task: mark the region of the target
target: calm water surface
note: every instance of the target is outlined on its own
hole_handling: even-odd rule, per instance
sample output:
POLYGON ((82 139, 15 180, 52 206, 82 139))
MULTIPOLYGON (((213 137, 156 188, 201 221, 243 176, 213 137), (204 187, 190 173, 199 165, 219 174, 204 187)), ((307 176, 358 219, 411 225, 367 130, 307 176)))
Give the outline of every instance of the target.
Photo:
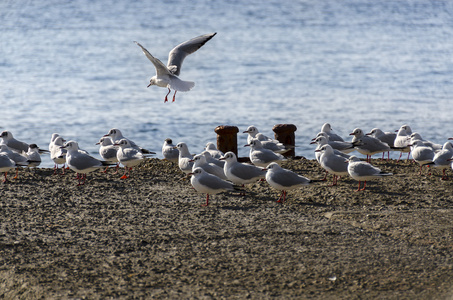
MULTIPOLYGON (((453 135, 450 116, 453 91, 453 2, 449 1, 214 1, 134 1, 128 0, 108 1, 17 1, 0 1, 0 96, 1 106, 0 129, 9 130, 19 139, 46 147, 53 132, 78 141, 81 146, 97 156, 97 140, 111 128, 115 127, 144 147, 159 152, 163 141, 167 137, 188 143, 191 152, 200 152, 206 142, 216 140, 214 128, 219 125, 236 125, 242 131, 252 124, 269 136, 274 124, 291 123, 296 125, 297 155, 314 158, 313 147, 308 144, 324 122, 330 122, 336 131, 345 138, 356 126, 368 131, 375 126, 387 131, 398 129, 405 122, 425 138, 441 143, 453 135), (178 93, 176 103, 162 103, 167 89, 155 87, 145 88, 155 69, 133 42, 138 41, 165 63, 170 49, 184 40, 210 32, 218 32, 216 36, 197 52, 186 59, 180 78, 197 82, 195 88, 187 93, 178 93)), ((54 166, 49 158, 44 156, 43 166, 54 166)), ((245 144, 246 134, 239 134, 239 145, 245 144)), ((247 148, 241 149, 239 155, 247 155, 247 148)))

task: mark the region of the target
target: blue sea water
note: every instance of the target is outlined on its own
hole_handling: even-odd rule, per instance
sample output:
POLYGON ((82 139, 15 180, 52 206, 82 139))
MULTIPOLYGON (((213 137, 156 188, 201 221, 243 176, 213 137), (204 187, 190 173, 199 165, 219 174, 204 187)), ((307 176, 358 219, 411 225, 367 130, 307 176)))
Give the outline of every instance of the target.
MULTIPOLYGON (((217 1, 211 0, 189 1, 178 0, 160 1, 107 0, 53 1, 10 0, 0 2, 0 130, 9 130, 19 139, 46 148, 52 133, 57 132, 67 139, 77 140, 81 147, 97 155, 96 141, 112 127, 121 129, 123 134, 142 146, 159 153, 164 138, 187 142, 192 153, 200 152, 207 141, 215 141, 214 128, 219 125, 236 125, 241 132, 252 124, 268 136, 274 124, 289 123, 296 125, 296 154, 314 158, 313 148, 309 143, 325 122, 331 123, 335 131, 346 139, 354 128, 359 127, 366 131, 376 127, 386 131, 396 130, 403 124, 408 124, 425 138, 440 143, 453 136, 451 121, 451 100, 453 96, 453 1, 397 1, 335 0, 217 1), (198 51, 185 59, 180 79, 195 81, 196 87, 190 92, 176 94, 176 103, 162 103, 167 89, 146 86, 156 71, 133 41, 137 41, 165 63, 170 49, 187 39, 210 32, 217 32, 216 36, 198 51)), ((245 144, 246 134, 238 133, 238 145, 245 144)), ((48 167, 54 165, 46 155, 42 165, 48 167)), ((248 149, 240 147, 239 154, 246 157, 248 149)))

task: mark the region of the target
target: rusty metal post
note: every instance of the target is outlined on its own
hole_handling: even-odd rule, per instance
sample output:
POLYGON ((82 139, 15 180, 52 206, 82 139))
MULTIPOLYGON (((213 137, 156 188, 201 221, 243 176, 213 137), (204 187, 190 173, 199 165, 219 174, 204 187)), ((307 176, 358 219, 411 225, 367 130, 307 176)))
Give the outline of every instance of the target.
POLYGON ((238 127, 234 126, 225 125, 221 125, 216 127, 214 131, 217 133, 217 149, 225 153, 229 151, 232 151, 236 156, 238 155, 237 142, 237 134, 239 131, 238 127))
MULTIPOLYGON (((275 139, 276 139, 280 142, 285 145, 288 145, 294 147, 295 145, 295 132, 297 129, 296 125, 290 124, 278 124, 274 126, 272 130, 273 130, 275 134, 275 139)), ((287 152, 286 151, 283 155, 286 157, 294 157, 295 155, 295 148, 293 148, 287 152)))

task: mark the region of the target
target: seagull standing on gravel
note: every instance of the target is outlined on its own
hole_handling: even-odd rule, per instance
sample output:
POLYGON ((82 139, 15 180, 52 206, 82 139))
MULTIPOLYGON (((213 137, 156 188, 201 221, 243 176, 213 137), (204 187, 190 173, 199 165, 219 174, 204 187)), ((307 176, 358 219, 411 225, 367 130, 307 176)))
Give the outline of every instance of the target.
MULTIPOLYGON (((371 136, 378 139, 383 142, 387 144, 390 148, 394 148, 394 142, 396 138, 396 133, 394 132, 383 132, 381 129, 377 128, 373 128, 370 132, 365 135, 371 136)), ((390 151, 387 151, 388 157, 389 160, 389 155, 390 151)), ((382 160, 384 157, 385 153, 383 152, 382 160)))
POLYGON ((4 131, 0 134, 0 138, 4 139, 3 140, 3 143, 8 146, 10 150, 20 153, 25 152, 29 151, 28 150, 29 145, 26 143, 18 140, 14 138, 12 133, 8 131, 4 131))
POLYGON ((200 193, 204 193, 207 195, 206 200, 206 204, 201 206, 209 206, 209 195, 211 195, 226 191, 234 191, 234 185, 227 181, 223 180, 216 176, 208 173, 201 168, 196 168, 188 175, 192 175, 191 179, 191 183, 195 190, 200 193))
POLYGON ((378 177, 389 176, 394 174, 390 173, 384 173, 378 168, 374 166, 367 162, 360 161, 360 159, 354 156, 351 156, 348 161, 348 173, 353 179, 357 180, 359 185, 357 191, 361 191, 365 190, 367 181, 378 177), (363 187, 364 188, 360 188, 362 180, 364 182, 363 187))
POLYGON ((14 178, 14 179, 18 179, 18 174, 19 166, 28 166, 30 162, 25 154, 25 152, 19 153, 15 151, 12 151, 8 146, 4 144, 0 144, 0 154, 7 155, 10 159, 14 161, 17 167, 16 168, 16 174, 14 178))
POLYGON ((39 153, 39 147, 35 144, 30 144, 28 150, 24 155, 27 159, 29 162, 28 167, 31 168, 39 166, 41 163, 41 157, 39 153))
POLYGON ((175 148, 175 146, 170 138, 166 138, 168 139, 165 139, 162 148, 162 154, 164 158, 165 159, 174 163, 178 163, 179 151, 179 150, 175 148))
POLYGON ((419 164, 420 168, 419 175, 423 174, 422 173, 422 168, 424 165, 428 165, 433 162, 434 154, 434 153, 433 149, 425 145, 424 144, 421 140, 416 140, 411 143, 412 148, 411 152, 413 159, 419 164))
POLYGON ((63 164, 62 170, 63 169, 62 175, 63 174, 65 174, 65 167, 67 150, 60 147, 64 146, 64 144, 65 140, 61 136, 57 136, 53 142, 52 149, 51 147, 50 157, 54 162, 54 174, 56 174, 58 169, 58 165, 63 164))
POLYGON ((238 162, 236 155, 232 152, 228 152, 220 159, 225 161, 224 172, 228 179, 235 184, 242 185, 246 184, 253 183, 265 177, 266 171, 261 168, 250 164, 246 164, 238 162))
MULTIPOLYGON (((312 142, 309 144, 317 144, 315 151, 315 157, 319 164, 320 162, 321 164, 320 159, 323 153, 323 151, 316 151, 321 149, 321 147, 328 144, 332 147, 335 155, 343 157, 347 159, 351 156, 348 154, 350 149, 355 150, 354 145, 353 143, 349 142, 334 141, 333 143, 338 146, 338 145, 342 144, 342 146, 338 148, 340 148, 344 150, 342 152, 338 149, 334 148, 332 144, 328 142, 328 136, 323 132, 318 134, 316 138, 312 139, 312 142)), ((325 181, 327 178, 328 172, 325 168, 325 175, 322 181, 325 181)))
POLYGON ((184 81, 178 78, 180 73, 183 61, 188 55, 193 53, 203 46, 207 42, 214 37, 217 33, 211 33, 209 34, 201 35, 178 45, 170 51, 167 64, 166 66, 158 59, 151 55, 152 54, 139 43, 134 41, 142 50, 147 58, 152 62, 156 70, 156 75, 151 78, 148 87, 154 85, 168 89, 168 93, 166 94, 164 102, 168 102, 168 96, 173 89, 175 91, 172 102, 176 101, 175 100, 176 91, 186 92, 190 90, 194 87, 195 83, 191 81, 184 81))
POLYGON ((419 133, 415 132, 414 132, 410 135, 411 143, 416 140, 420 140, 425 146, 430 147, 433 151, 437 153, 443 149, 443 145, 441 144, 434 143, 430 141, 426 140, 423 139, 419 133))
POLYGON ((407 128, 411 131, 410 127, 408 125, 404 125, 400 127, 401 128, 397 131, 397 135, 394 141, 394 148, 400 151, 400 155, 397 161, 401 160, 402 153, 408 153, 408 159, 407 157, 408 160, 410 155, 411 149, 409 145, 410 145, 410 134, 412 134, 412 132, 408 133, 407 128))
POLYGON ((277 202, 284 202, 286 197, 287 191, 301 187, 310 184, 310 179, 283 168, 276 163, 272 161, 265 169, 267 170, 266 175, 266 180, 270 186, 278 190, 283 191, 279 198, 277 202))
MULTIPOLYGON (((116 163, 116 168, 118 172, 118 170, 119 164, 117 156, 118 148, 114 145, 113 140, 109 137, 101 137, 99 141, 96 145, 100 145, 99 152, 100 155, 102 159, 108 162, 115 163, 116 163)), ((108 169, 108 165, 104 170, 103 172, 106 173, 108 169)))
POLYGON ((363 132, 360 128, 356 128, 350 135, 354 136, 352 140, 353 144, 359 142, 359 144, 355 146, 358 152, 362 154, 367 156, 367 162, 371 162, 371 157, 373 154, 387 152, 391 150, 388 144, 385 143, 376 138, 366 135, 363 132))
POLYGON ((5 154, 0 153, 0 172, 5 174, 4 175, 3 183, 7 181, 7 172, 15 168, 16 168, 16 163, 5 154))
POLYGON ((432 163, 430 165, 434 166, 434 167, 442 169, 443 174, 441 179, 447 181, 448 177, 445 172, 448 167, 450 167, 451 161, 451 159, 453 155, 453 147, 451 143, 449 142, 445 142, 443 146, 441 151, 438 152, 434 155, 432 163))
POLYGON ((125 139, 128 141, 131 147, 140 151, 145 154, 157 154, 154 152, 152 152, 139 146, 133 141, 123 136, 120 130, 115 128, 113 128, 103 137, 110 137, 114 143, 119 143, 120 140, 125 139))
POLYGON ((86 178, 86 174, 104 167, 112 164, 111 163, 99 160, 93 157, 82 151, 79 151, 79 147, 77 141, 70 141, 60 148, 67 149, 66 160, 68 167, 77 173, 77 178, 79 181, 78 185, 85 184, 86 178))
POLYGON ((331 185, 332 186, 338 185, 337 184, 338 177, 348 175, 347 164, 347 158, 340 156, 335 154, 333 148, 328 144, 322 146, 314 152, 322 152, 319 162, 322 168, 323 168, 329 173, 333 174, 333 181, 331 185))
POLYGON ((193 165, 193 161, 191 161, 193 158, 192 154, 190 154, 187 144, 183 142, 179 142, 174 148, 179 150, 178 165, 181 171, 182 171, 187 175, 192 172, 193 165))
POLYGON ((285 159, 283 155, 274 152, 268 149, 263 148, 262 144, 259 140, 255 139, 254 139, 248 144, 244 146, 250 146, 250 150, 249 157, 252 163, 257 166, 260 167, 264 168, 272 162, 276 162, 279 163, 283 161, 285 159))
POLYGON ((125 179, 129 178, 129 174, 133 167, 141 163, 146 157, 141 151, 131 147, 130 142, 126 139, 121 139, 119 142, 114 144, 114 146, 118 146, 117 155, 117 160, 125 167, 125 171, 123 175, 120 179, 125 179))
POLYGON ((53 147, 55 143, 56 138, 60 136, 58 133, 53 133, 51 137, 51 139, 49 143, 49 152, 52 152, 53 147))

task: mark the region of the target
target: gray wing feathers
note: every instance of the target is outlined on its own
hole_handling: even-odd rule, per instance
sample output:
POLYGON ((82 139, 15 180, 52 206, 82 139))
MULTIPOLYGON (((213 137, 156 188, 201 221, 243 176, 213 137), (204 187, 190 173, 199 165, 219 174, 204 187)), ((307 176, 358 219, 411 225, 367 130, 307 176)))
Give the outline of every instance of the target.
POLYGON ((152 62, 155 67, 157 75, 163 75, 167 74, 167 75, 171 74, 170 72, 164 64, 157 58, 156 58, 150 54, 150 52, 139 43, 135 41, 134 41, 142 50, 147 58, 152 62))
POLYGON ((207 42, 217 34, 213 33, 211 34, 207 34, 196 37, 188 41, 182 43, 177 46, 170 51, 168 60, 167 67, 173 74, 177 76, 180 74, 182 63, 186 56, 193 53, 203 46, 207 42))
POLYGON ((283 186, 290 187, 299 184, 308 184, 310 180, 304 177, 303 177, 291 172, 286 171, 284 172, 280 172, 279 171, 278 176, 273 176, 275 177, 271 179, 278 184, 283 186))
POLYGON ((88 155, 85 155, 83 156, 72 157, 70 164, 79 170, 82 170, 94 167, 98 167, 102 166, 102 162, 93 157, 88 155))
POLYGON ((233 185, 229 182, 223 180, 215 176, 210 174, 207 174, 198 179, 199 183, 203 185, 208 187, 208 188, 217 190, 219 189, 230 190, 234 190, 233 185))
POLYGON ((260 168, 256 167, 252 165, 243 165, 238 167, 234 167, 230 170, 231 174, 239 178, 247 180, 250 179, 260 176, 264 177, 266 173, 260 168))

